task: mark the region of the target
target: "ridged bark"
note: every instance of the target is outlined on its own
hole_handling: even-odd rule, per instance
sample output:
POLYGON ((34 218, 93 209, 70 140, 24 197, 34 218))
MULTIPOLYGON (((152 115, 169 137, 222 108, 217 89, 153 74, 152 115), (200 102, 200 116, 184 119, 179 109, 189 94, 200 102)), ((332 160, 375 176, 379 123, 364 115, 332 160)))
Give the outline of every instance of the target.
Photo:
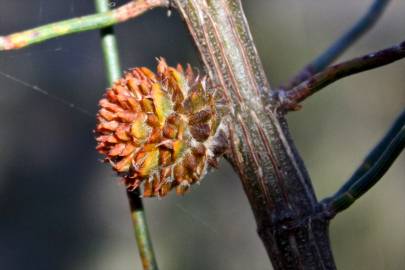
POLYGON ((323 215, 321 207, 317 201, 310 179, 303 163, 291 139, 284 114, 279 108, 278 101, 269 101, 272 91, 266 77, 249 29, 240 0, 175 0, 178 9, 185 21, 199 51, 207 72, 214 85, 222 87, 224 91, 224 97, 229 105, 230 113, 227 120, 229 135, 229 149, 228 157, 241 179, 256 219, 258 231, 275 269, 336 269, 330 247, 328 232, 328 218, 323 215))

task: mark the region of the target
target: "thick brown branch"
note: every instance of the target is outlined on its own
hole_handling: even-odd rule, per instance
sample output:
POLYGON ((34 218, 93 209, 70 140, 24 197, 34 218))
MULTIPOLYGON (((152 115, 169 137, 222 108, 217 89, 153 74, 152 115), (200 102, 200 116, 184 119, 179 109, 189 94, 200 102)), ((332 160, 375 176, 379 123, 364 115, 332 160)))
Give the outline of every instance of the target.
POLYGON ((405 57, 405 41, 397 45, 380 51, 372 53, 335 65, 331 66, 295 87, 287 92, 280 90, 279 95, 281 98, 282 107, 289 109, 295 104, 301 102, 313 94, 324 88, 328 85, 340 79, 357 73, 376 68, 392 63, 405 57))
POLYGON ((324 218, 317 218, 318 204, 308 175, 290 137, 284 114, 279 114, 275 106, 264 106, 263 102, 271 90, 266 78, 243 12, 241 0, 175 0, 176 5, 184 19, 199 50, 208 75, 213 84, 221 87, 227 100, 230 113, 223 115, 229 130, 230 153, 227 157, 239 175, 255 216, 259 233, 271 259, 274 269, 280 270, 291 269, 335 269, 327 234, 328 221, 324 218))

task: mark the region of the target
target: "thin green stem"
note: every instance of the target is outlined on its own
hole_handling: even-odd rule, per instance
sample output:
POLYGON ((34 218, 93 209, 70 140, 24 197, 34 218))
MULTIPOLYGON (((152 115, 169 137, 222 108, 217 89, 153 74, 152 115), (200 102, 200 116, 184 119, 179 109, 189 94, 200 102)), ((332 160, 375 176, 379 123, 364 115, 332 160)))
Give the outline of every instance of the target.
POLYGON ((110 11, 107 9, 102 9, 103 13, 96 14, 75 18, 53 23, 5 36, 0 36, 0 50, 10 50, 22 48, 54 38, 70 34, 103 28, 126 21, 156 7, 164 6, 168 5, 168 0, 133 0, 126 4, 110 11))
POLYGON ((335 195, 336 196, 340 195, 344 193, 355 183, 375 164, 385 151, 398 133, 400 133, 401 128, 405 125, 405 109, 399 116, 382 139, 366 157, 361 164, 352 175, 348 181, 341 187, 335 195))
MULTIPOLYGON (((101 42, 103 57, 105 61, 106 73, 108 80, 109 85, 112 85, 115 81, 121 77, 121 70, 118 50, 118 46, 117 41, 115 37, 113 27, 107 27, 102 29, 101 30, 101 36, 102 40, 101 42)), ((95 0, 95 4, 96 12, 104 14, 109 12, 109 1, 101 0, 95 0)))
POLYGON ((158 270, 158 266, 156 260, 152 244, 150 235, 148 229, 145 213, 140 195, 139 189, 134 190, 136 191, 131 192, 127 191, 131 212, 131 216, 134 227, 134 232, 139 250, 140 256, 144 270, 158 270))
POLYGON ((366 158, 362 165, 357 169, 353 175, 339 190, 335 195, 330 198, 325 199, 324 203, 328 212, 332 215, 334 215, 346 209, 378 182, 387 171, 405 147, 405 110, 404 110, 384 137, 380 142, 366 158))
POLYGON ((56 37, 91 30, 98 29, 115 24, 117 21, 112 12, 107 12, 105 13, 86 16, 49 24, 32 29, 12 34, 5 37, 0 37, 0 50, 6 50, 17 49, 42 42, 56 37))
MULTIPOLYGON (((133 224, 135 236, 140 256, 144 270, 157 270, 158 268, 152 244, 151 238, 149 233, 143 206, 142 200, 140 197, 139 190, 132 192, 127 191, 127 195, 131 211, 131 217, 133 224)), ((106 69, 107 77, 110 85, 121 76, 121 70, 117 43, 112 26, 101 30, 101 36, 102 40, 101 42, 106 69)), ((109 6, 109 0, 95 0, 96 12, 108 12, 109 6)))
POLYGON ((333 62, 345 51, 363 35, 370 29, 371 29, 382 15, 390 0, 374 0, 373 3, 365 14, 346 32, 340 37, 328 48, 320 55, 297 74, 285 88, 290 89, 317 73, 323 70, 333 62))

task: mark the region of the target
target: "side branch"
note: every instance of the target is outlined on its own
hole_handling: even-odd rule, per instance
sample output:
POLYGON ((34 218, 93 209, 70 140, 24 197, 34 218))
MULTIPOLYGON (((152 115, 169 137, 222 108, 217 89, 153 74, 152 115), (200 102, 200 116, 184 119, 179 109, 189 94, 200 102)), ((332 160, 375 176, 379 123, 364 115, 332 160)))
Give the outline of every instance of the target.
POLYGON ((329 67, 300 84, 289 91, 281 90, 279 92, 284 98, 281 102, 281 106, 287 109, 294 108, 297 103, 301 102, 313 94, 324 88, 328 85, 342 78, 358 73, 380 67, 392 63, 405 57, 405 41, 397 45, 383 50, 372 53, 338 64, 329 67))
POLYGON ((379 159, 383 154, 394 139, 401 131, 405 124, 405 109, 399 116, 382 139, 366 157, 350 178, 338 191, 334 196, 338 196, 344 193, 366 173, 379 159))
POLYGON ((365 159, 359 168, 354 173, 350 179, 341 187, 337 193, 330 198, 323 200, 324 205, 326 205, 327 212, 332 216, 346 209, 378 182, 390 167, 405 147, 405 110, 404 110, 381 141, 376 146, 365 159))
POLYGON ((97 14, 90 15, 66 20, 49 24, 28 30, 0 37, 0 50, 9 50, 18 49, 42 42, 46 40, 70 34, 103 28, 129 20, 138 16, 147 11, 156 7, 168 6, 169 0, 134 0, 122 6, 113 10, 97 14))
POLYGON ((285 88, 286 89, 290 89, 294 87, 315 74, 323 70, 333 62, 345 51, 363 35, 370 29, 371 29, 382 15, 390 0, 375 0, 368 10, 349 30, 336 40, 333 44, 314 60, 300 71, 293 78, 285 88))

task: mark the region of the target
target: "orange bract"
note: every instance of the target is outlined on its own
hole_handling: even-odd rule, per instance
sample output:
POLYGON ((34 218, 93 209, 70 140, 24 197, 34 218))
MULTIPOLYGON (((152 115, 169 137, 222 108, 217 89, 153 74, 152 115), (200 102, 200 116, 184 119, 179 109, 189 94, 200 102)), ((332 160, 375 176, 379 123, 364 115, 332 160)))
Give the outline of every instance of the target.
POLYGON ((144 67, 131 69, 108 90, 100 101, 100 109, 97 116, 98 123, 96 129, 98 145, 96 149, 101 153, 106 155, 106 159, 123 178, 128 189, 132 190, 137 188, 144 182, 144 196, 164 196, 174 187, 179 195, 187 191, 190 185, 200 180, 205 174, 208 164, 216 164, 216 158, 223 152, 213 151, 214 144, 212 139, 216 133, 219 122, 217 116, 214 98, 206 88, 206 79, 195 77, 189 65, 185 72, 179 64, 176 69, 168 66, 164 59, 159 59, 156 74, 144 67))

